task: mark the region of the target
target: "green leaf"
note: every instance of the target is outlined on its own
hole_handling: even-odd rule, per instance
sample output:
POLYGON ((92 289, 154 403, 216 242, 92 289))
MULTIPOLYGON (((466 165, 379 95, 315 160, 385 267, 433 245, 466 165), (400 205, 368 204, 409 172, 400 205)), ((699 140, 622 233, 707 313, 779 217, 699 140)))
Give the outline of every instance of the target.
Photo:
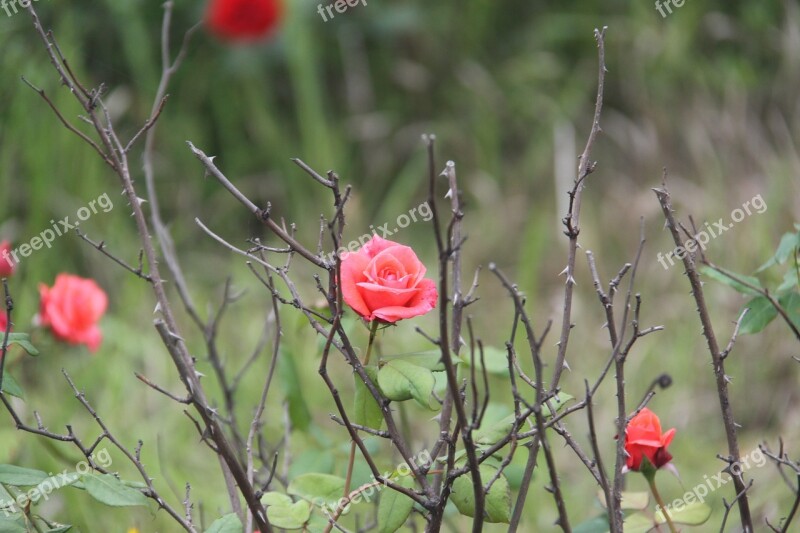
POLYGON ((293 479, 301 475, 309 473, 332 473, 335 465, 335 458, 330 448, 324 448, 320 449, 315 447, 303 451, 293 457, 292 463, 289 469, 289 478, 293 479))
POLYGON ((262 503, 267 506, 273 506, 271 505, 281 506, 285 506, 293 504, 293 500, 287 495, 277 492, 272 491, 264 494, 261 499, 262 503))
POLYGON ((3 516, 0 516, 0 533, 27 533, 27 529, 24 525, 24 521, 20 518, 15 519, 7 518, 3 516))
MULTIPOLYGON (((645 491, 637 492, 623 491, 622 493, 621 508, 631 510, 642 510, 646 509, 649 503, 650 493, 645 491)), ((602 507, 606 510, 607 506, 605 500, 605 496, 603 490, 598 490, 598 498, 602 507)))
MULTIPOLYGON (((489 523, 509 523, 511 515, 511 491, 506 479, 502 474, 494 483, 485 498, 485 521, 489 523)), ((475 501, 471 474, 467 473, 455 479, 452 488, 453 492, 451 498, 460 513, 473 518, 475 510, 475 501)), ((496 475, 497 469, 484 464, 479 467, 481 475, 481 481, 484 485, 496 475)))
POLYGON ((794 251, 800 244, 800 233, 785 233, 782 237, 774 256, 761 266, 756 272, 760 272, 776 264, 783 264, 793 255, 794 251))
POLYGON ((4 371, 3 377, 2 388, 3 392, 10 395, 24 400, 24 393, 21 387, 7 371, 4 371))
MULTIPOLYGON (((391 489, 387 489, 381 495, 378 507, 378 533, 393 533, 399 529, 405 523, 413 508, 414 501, 406 495, 391 489)), ((398 479, 397 483, 402 486, 408 488, 414 488, 414 480, 409 476, 405 476, 398 479)))
POLYGON ((127 486, 121 481, 111 474, 86 474, 82 476, 82 481, 88 493, 98 501, 107 505, 116 507, 133 506, 143 506, 147 505, 147 498, 140 491, 127 486))
MULTIPOLYGON (((629 513, 625 513, 624 520, 624 529, 625 533, 647 533, 653 530, 657 525, 653 518, 644 513, 639 512, 629 513)), ((601 515, 584 522, 573 528, 573 533, 608 533, 609 529, 608 518, 606 514, 601 515)))
MULTIPOLYGON (((705 265, 700 268, 701 273, 713 279, 731 287, 739 293, 754 296, 759 295, 759 292, 739 282, 732 279, 724 274, 705 265)), ((755 277, 734 273, 731 274, 757 288, 762 288, 760 281, 755 277)))
POLYGON ((777 315, 777 311, 766 297, 760 296, 749 301, 745 306, 750 309, 742 321, 740 327, 740 334, 748 334, 757 333, 763 330, 777 315))
MULTIPOLYGON (((477 444, 482 444, 491 445, 503 439, 511 430, 517 417, 513 413, 503 416, 501 415, 508 412, 508 408, 504 407, 498 409, 496 404, 490 404, 480 427, 475 433, 474 439, 477 444)), ((569 401, 575 398, 567 393, 560 392, 554 397, 549 402, 557 412, 569 401)), ((542 406, 542 413, 545 418, 552 416, 550 408, 547 404, 542 406)))
MULTIPOLYGON (((706 522, 709 518, 712 511, 711 507, 704 503, 698 502, 693 502, 682 507, 678 510, 669 509, 668 512, 673 522, 689 525, 700 525, 706 522)), ((666 522, 662 509, 658 509, 655 514, 656 521, 660 524, 665 524, 666 522)))
POLYGON ((653 529, 656 525, 653 519, 641 513, 634 513, 624 517, 624 533, 646 533, 653 529))
POLYGON ((262 496, 262 501, 267 507, 267 517, 273 526, 283 529, 300 529, 306 524, 311 516, 311 506, 308 501, 302 500, 295 502, 288 496, 284 494, 276 492, 268 492, 262 496))
POLYGON ((793 292, 781 296, 778 301, 796 327, 800 328, 800 294, 793 292))
POLYGON ((310 501, 313 505, 335 507, 340 499, 343 497, 345 482, 343 478, 327 474, 309 473, 300 476, 291 481, 287 489, 288 493, 310 501))
POLYGON ((599 516, 583 522, 572 528, 573 533, 609 533, 609 525, 607 516, 599 516))
POLYGON ((49 477, 40 483, 32 490, 37 492, 39 494, 49 494, 56 490, 75 485, 80 479, 82 475, 75 472, 65 474, 64 476, 58 475, 49 477))
POLYGON ((218 519, 212 523, 205 533, 243 533, 243 526, 239 518, 234 512, 218 519))
POLYGON ((0 464, 0 483, 6 484, 14 486, 31 487, 37 485, 49 477, 46 472, 5 464, 0 464))
POLYGON ((311 507, 309 502, 302 500, 292 504, 290 499, 290 504, 273 505, 267 506, 267 516, 273 527, 290 530, 295 529, 301 529, 311 516, 311 507))
POLYGON ((72 525, 63 525, 65 526, 61 526, 54 529, 50 529, 46 530, 46 533, 65 533, 71 530, 72 529, 72 525))
POLYGON ((5 502, 9 502, 14 499, 5 488, 1 483, 0 486, 0 507, 5 502))
MULTIPOLYGON (((502 462, 503 455, 499 451, 484 460, 482 464, 491 466, 496 469, 499 468, 502 462)), ((457 467, 461 467, 467 464, 467 456, 465 448, 462 448, 454 454, 454 462, 457 467)), ((489 445, 477 445, 478 452, 485 453, 491 446, 489 445)))
MULTIPOLYGON (((508 376, 508 354, 505 348, 501 348, 486 346, 483 351, 483 359, 487 373, 502 376, 508 376)), ((476 367, 479 372, 482 367, 480 357, 480 351, 476 348, 474 356, 476 367)), ((468 352, 460 356, 460 358, 468 369, 470 365, 472 357, 468 352)))
POLYGON ((30 335, 27 333, 10 333, 8 337, 8 345, 17 344, 25 350, 29 355, 36 356, 40 354, 40 353, 33 345, 30 341, 30 335))
POLYGON ((798 281, 798 271, 794 266, 788 270, 784 276, 783 282, 776 290, 777 293, 782 293, 786 291, 800 287, 800 281, 798 281))
POLYGON ((311 515, 306 525, 306 531, 310 533, 318 532, 322 532, 329 524, 328 519, 321 516, 315 513, 311 515))
MULTIPOLYGON (((365 426, 374 429, 380 429, 384 421, 383 415, 380 406, 375 399, 358 373, 354 373, 355 392, 354 401, 353 421, 357 424, 365 426)), ((363 369, 375 385, 377 385, 378 375, 378 371, 376 367, 372 366, 367 366, 363 369)))
MULTIPOLYGON (((485 444, 489 445, 494 444, 508 435, 514 424, 516 417, 514 413, 509 414, 501 418, 497 419, 499 408, 493 412, 491 403, 485 415, 480 427, 474 432, 474 439, 477 444, 485 444)), ((508 408, 504 406, 501 411, 507 411, 508 408)))
POLYGON ((401 360, 427 369, 436 372, 444 371, 445 367, 441 359, 441 351, 437 349, 428 351, 414 352, 384 356, 382 358, 383 361, 392 361, 401 360))
POLYGON ((553 414, 550 409, 549 405, 552 405, 556 413, 560 411, 563 406, 568 402, 574 399, 574 397, 568 394, 560 391, 557 395, 542 406, 542 413, 546 418, 552 416, 553 414))
POLYGON ((413 398, 418 404, 427 409, 435 409, 431 405, 431 394, 435 384, 435 380, 431 371, 422 367, 401 360, 389 361, 381 367, 378 373, 378 383, 384 395, 391 400, 402 401, 413 398))

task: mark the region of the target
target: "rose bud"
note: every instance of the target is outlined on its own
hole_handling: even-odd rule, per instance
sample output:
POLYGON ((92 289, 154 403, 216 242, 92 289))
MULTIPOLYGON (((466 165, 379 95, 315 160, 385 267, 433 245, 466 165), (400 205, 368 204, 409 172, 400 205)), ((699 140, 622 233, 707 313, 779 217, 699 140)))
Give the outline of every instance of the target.
POLYGON ((672 458, 667 449, 675 434, 674 428, 662 434, 659 418, 649 409, 644 408, 630 420, 626 428, 625 441, 625 449, 627 453, 626 465, 629 470, 636 471, 641 471, 643 467, 643 458, 647 458, 651 467, 658 469, 670 462, 672 458))

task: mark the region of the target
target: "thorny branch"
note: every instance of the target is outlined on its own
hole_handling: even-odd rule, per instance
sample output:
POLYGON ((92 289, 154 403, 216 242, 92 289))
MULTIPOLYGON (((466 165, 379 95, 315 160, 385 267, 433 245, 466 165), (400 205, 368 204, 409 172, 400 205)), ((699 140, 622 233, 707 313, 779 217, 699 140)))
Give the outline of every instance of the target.
MULTIPOLYGON (((702 326, 713 365, 721 411, 728 445, 728 451, 732 465, 738 466, 731 476, 734 482, 741 523, 746 533, 754 532, 746 489, 746 485, 742 473, 736 423, 734 418, 730 401, 728 385, 730 378, 725 372, 723 353, 720 349, 710 318, 701 281, 693 257, 689 254, 684 254, 682 259, 702 326)), ((654 190, 667 222, 667 227, 671 234, 676 245, 681 247, 681 237, 678 224, 675 218, 670 195, 664 182, 661 188, 654 190)))
MULTIPOLYGON (((233 479, 255 519, 257 527, 265 533, 271 531, 264 508, 255 496, 255 491, 236 453, 207 399, 198 374, 194 367, 194 361, 184 341, 171 307, 160 271, 154 245, 142 206, 143 202, 136 192, 128 160, 128 152, 116 132, 101 96, 101 90, 87 91, 72 72, 50 32, 45 32, 33 5, 29 4, 27 8, 32 18, 35 29, 44 45, 49 58, 61 81, 70 91, 86 113, 87 119, 93 126, 100 144, 79 135, 93 147, 117 174, 131 209, 143 250, 150 283, 163 319, 157 319, 155 325, 176 365, 193 405, 198 412, 219 455, 223 473, 233 479)), ((168 34, 172 3, 165 4, 164 35, 168 34)), ((70 131, 74 131, 62 118, 42 90, 38 92, 70 131)), ((170 66, 166 68, 161 82, 166 86, 172 73, 170 66)), ((193 531, 193 526, 182 519, 178 521, 186 530, 193 531)), ((168 60, 168 44, 162 43, 166 66, 168 60)), ((152 123, 144 125, 148 136, 154 133, 152 123)), ((154 117, 160 113, 162 97, 155 106, 154 117)), ((173 67, 176 67, 185 52, 181 52, 173 67)), ((238 505, 238 495, 234 506, 238 505)))

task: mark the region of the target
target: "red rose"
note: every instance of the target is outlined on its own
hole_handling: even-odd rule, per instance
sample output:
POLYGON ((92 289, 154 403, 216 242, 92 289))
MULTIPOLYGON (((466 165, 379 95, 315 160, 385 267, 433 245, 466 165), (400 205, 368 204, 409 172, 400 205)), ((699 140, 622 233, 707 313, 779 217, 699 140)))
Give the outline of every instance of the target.
POLYGON ((411 248, 379 237, 375 236, 356 253, 343 253, 341 265, 341 282, 344 301, 360 315, 369 321, 376 319, 391 323, 404 319, 425 314, 435 307, 438 294, 435 282, 424 278, 426 269, 411 248))
POLYGON ((2 241, 0 244, 0 278, 9 277, 14 273, 16 266, 10 254, 11 250, 11 244, 7 241, 2 241))
POLYGON ((84 344, 92 351, 96 351, 102 340, 102 334, 97 324, 107 308, 107 296, 94 280, 86 279, 70 274, 58 274, 52 288, 40 283, 39 289, 41 300, 39 318, 41 325, 49 327, 57 338, 72 344, 84 344))
POLYGON ((2 343, 8 323, 7 310, 3 307, 0 311, 0 343, 2 343))
POLYGON ((281 0, 211 0, 208 6, 205 17, 207 26, 212 33, 224 40, 244 42, 257 40, 267 35, 277 24, 283 12, 281 0))
POLYGON ((672 458, 667 449, 675 434, 674 428, 662 434, 659 418, 649 409, 644 408, 636 416, 631 419, 626 428, 625 443, 625 449, 628 455, 626 464, 628 469, 634 471, 639 471, 642 464, 643 457, 647 457, 651 464, 657 469, 668 463, 672 458))

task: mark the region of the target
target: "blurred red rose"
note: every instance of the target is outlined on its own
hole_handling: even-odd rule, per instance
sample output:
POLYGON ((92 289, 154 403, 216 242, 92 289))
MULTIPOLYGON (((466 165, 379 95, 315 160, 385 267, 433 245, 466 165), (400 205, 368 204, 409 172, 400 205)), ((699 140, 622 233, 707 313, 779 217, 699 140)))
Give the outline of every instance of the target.
POLYGON ((647 457, 651 464, 657 469, 668 463, 672 458, 667 449, 675 434, 674 428, 662 434, 660 420, 651 410, 644 408, 630 420, 626 429, 625 442, 625 449, 628 455, 626 464, 629 470, 637 471, 641 469, 643 457, 647 457))
POLYGON ((223 40, 238 42, 250 42, 265 37, 280 21, 283 11, 282 0, 211 0, 208 6, 205 18, 207 26, 212 33, 223 40))
POLYGON ((11 246, 9 242, 4 240, 5 241, 0 242, 0 278, 9 277, 14 273, 16 266, 10 254, 11 250, 11 246))
POLYGON ((375 236, 356 253, 342 253, 341 272, 341 282, 344 301, 360 315, 369 321, 376 319, 391 323, 404 319, 425 314, 435 307, 438 294, 435 282, 424 278, 426 269, 411 248, 379 237, 375 236))
POLYGON ((84 344, 94 353, 102 342, 102 334, 97 324, 107 308, 107 295, 93 280, 69 274, 58 274, 52 288, 40 283, 39 289, 41 300, 39 318, 41 325, 49 327, 57 338, 72 344, 84 344))

